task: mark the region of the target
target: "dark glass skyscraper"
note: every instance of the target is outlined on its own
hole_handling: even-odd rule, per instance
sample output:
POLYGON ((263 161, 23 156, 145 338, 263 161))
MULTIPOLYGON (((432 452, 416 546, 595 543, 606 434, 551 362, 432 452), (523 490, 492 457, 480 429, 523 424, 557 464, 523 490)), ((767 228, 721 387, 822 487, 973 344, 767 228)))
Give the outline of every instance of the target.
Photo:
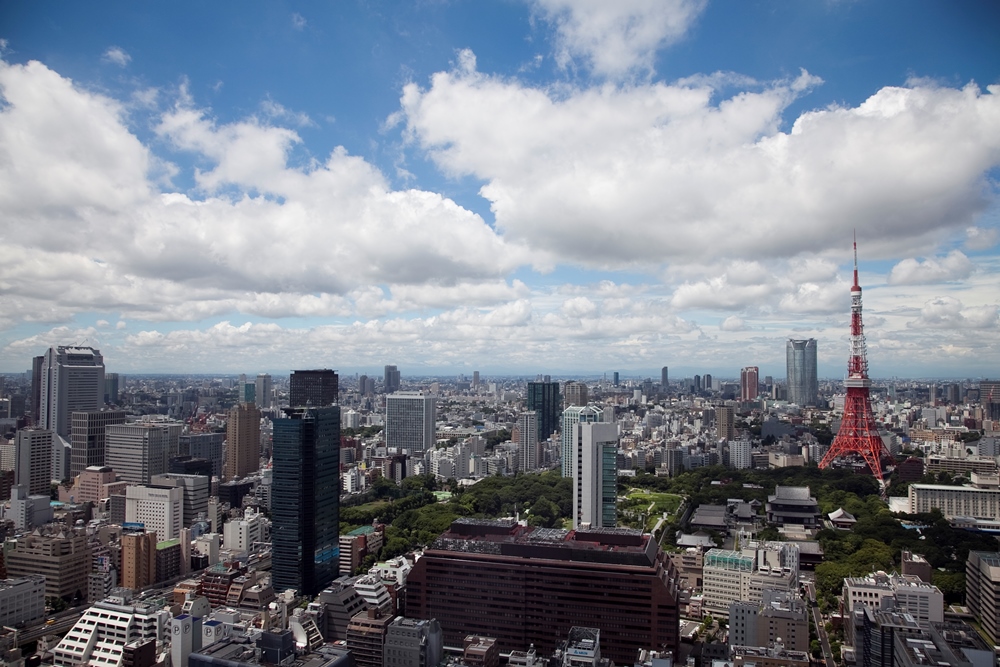
POLYGON ((273 421, 272 556, 272 583, 276 592, 294 588, 307 597, 316 595, 338 576, 339 558, 339 491, 340 408, 336 406, 311 408, 293 407, 285 410, 285 417, 273 421))
POLYGON ((527 411, 537 411, 538 438, 540 443, 544 441, 560 428, 560 418, 562 410, 559 386, 559 382, 528 382, 527 411))
POLYGON ((293 371, 290 377, 290 407, 323 407, 338 404, 339 380, 336 371, 325 369, 318 370, 301 370, 293 371))
POLYGON ((798 340, 794 339, 788 339, 786 347, 786 367, 788 387, 788 401, 801 406, 816 405, 818 393, 817 358, 817 343, 815 339, 798 340))

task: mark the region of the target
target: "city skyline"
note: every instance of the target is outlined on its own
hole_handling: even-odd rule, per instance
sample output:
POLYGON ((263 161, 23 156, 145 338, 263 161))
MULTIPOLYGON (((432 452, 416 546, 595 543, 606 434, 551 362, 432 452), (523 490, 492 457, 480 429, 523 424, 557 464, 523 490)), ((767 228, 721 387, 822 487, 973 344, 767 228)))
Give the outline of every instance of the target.
POLYGON ((736 5, 696 0, 619 4, 529 0, 499 3, 341 3, 323 8, 251 3, 235 22, 224 6, 86 7, 7 3, 0 12, 0 204, 6 252, 0 279, 0 367, 18 372, 51 346, 94 346, 115 373, 269 372, 308 367, 375 371, 390 362, 412 376, 481 372, 494 375, 637 373, 654 379, 665 364, 676 379, 695 373, 732 376, 748 364, 781 378, 786 339, 817 339, 820 378, 844 377, 850 348, 851 237, 856 229, 872 377, 994 377, 1000 373, 1000 320, 1000 46, 993 35, 1000 13, 996 6, 890 2, 736 5))

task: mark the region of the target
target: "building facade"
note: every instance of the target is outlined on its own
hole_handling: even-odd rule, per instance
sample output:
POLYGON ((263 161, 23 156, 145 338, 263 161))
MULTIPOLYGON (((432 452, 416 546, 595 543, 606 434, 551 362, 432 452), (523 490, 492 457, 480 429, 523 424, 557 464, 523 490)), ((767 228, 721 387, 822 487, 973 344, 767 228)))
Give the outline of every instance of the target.
POLYGON ((563 411, 561 418, 561 425, 560 429, 561 445, 560 450, 562 477, 573 478, 574 447, 574 435, 573 426, 578 423, 601 422, 605 421, 603 410, 595 406, 572 406, 563 411))
POLYGON ((227 425, 226 460, 224 471, 224 476, 228 479, 240 479, 257 471, 260 467, 261 448, 260 443, 260 427, 261 413, 257 406, 247 403, 241 403, 230 410, 227 425))
POLYGON ((966 565, 966 602, 970 611, 994 644, 1000 643, 1000 553, 992 552, 970 551, 966 565))
POLYGON ((417 618, 436 618, 442 627, 446 646, 460 646, 468 635, 495 637, 502 653, 527 650, 533 644, 540 653, 551 652, 573 626, 601 627, 602 655, 620 664, 632 664, 640 649, 679 650, 677 576, 671 562, 650 536, 631 529, 602 529, 588 532, 524 527, 511 520, 460 519, 424 552, 406 579, 406 615, 417 618))
POLYGON ((751 366, 742 368, 741 375, 741 401, 752 401, 757 399, 759 390, 759 368, 755 366, 751 366))
POLYGON ((290 377, 290 407, 324 407, 337 404, 339 400, 339 380, 337 372, 329 369, 319 369, 315 370, 301 370, 293 371, 290 377))
POLYGON ((43 494, 48 495, 51 490, 52 474, 53 434, 51 430, 39 428, 17 430, 15 435, 14 456, 15 461, 14 474, 14 484, 25 486, 29 495, 43 494))
POLYGON ((90 410, 71 412, 71 433, 70 440, 72 448, 71 461, 71 476, 75 477, 88 467, 95 466, 104 466, 106 461, 106 430, 108 426, 126 423, 126 413, 122 410, 90 410))
POLYGON ((272 529, 272 583, 276 592, 294 588, 304 595, 315 596, 339 574, 339 498, 340 408, 336 406, 318 408, 290 408, 285 411, 285 417, 273 421, 273 485, 271 503, 272 529))
POLYGON ((153 476, 166 473, 168 469, 168 459, 177 454, 183 423, 168 423, 144 422, 140 423, 108 425, 106 432, 106 449, 105 464, 113 469, 119 476, 121 480, 135 484, 149 484, 153 476))
POLYGON ((535 411, 538 415, 538 441, 543 442, 559 429, 559 420, 562 410, 559 382, 528 382, 527 389, 527 411, 535 411))
POLYGON ((412 454, 421 453, 433 449, 435 445, 436 398, 419 392, 397 392, 386 397, 385 441, 388 449, 400 451, 405 450, 412 454))
POLYGON ((519 461, 519 469, 523 472, 536 471, 540 466, 540 449, 538 440, 537 413, 533 411, 520 413, 517 419, 517 438, 519 461))
POLYGON ((256 379, 255 396, 256 407, 265 410, 272 408, 273 385, 272 378, 268 373, 259 373, 256 379))
POLYGON ((74 347, 61 346, 50 348, 45 354, 41 365, 39 424, 68 440, 71 435, 71 412, 97 410, 104 406, 105 380, 105 369, 102 355, 98 350, 88 347, 74 347))
POLYGON ((786 345, 786 366, 788 401, 800 406, 816 405, 818 398, 817 344, 815 339, 807 339, 803 340, 789 339, 786 345))
POLYGON ((126 504, 125 519, 127 523, 142 524, 147 532, 155 533, 158 541, 170 540, 179 537, 183 522, 183 489, 176 487, 159 487, 131 486, 126 489, 126 504))
POLYGON ((608 528, 616 526, 618 429, 617 424, 583 422, 574 425, 573 480, 574 509, 573 518, 575 528, 608 528))

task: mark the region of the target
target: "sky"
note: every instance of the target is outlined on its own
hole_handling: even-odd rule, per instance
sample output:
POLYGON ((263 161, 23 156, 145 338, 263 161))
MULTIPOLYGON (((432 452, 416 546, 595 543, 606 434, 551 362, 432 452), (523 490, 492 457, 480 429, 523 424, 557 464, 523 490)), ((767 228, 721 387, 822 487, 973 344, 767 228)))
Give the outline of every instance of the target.
POLYGON ((404 375, 455 374, 649 375, 668 365, 672 379, 697 373, 736 378, 744 365, 784 378, 787 338, 816 338, 821 377, 845 376, 855 235, 872 377, 998 377, 1000 368, 1000 4, 907 0, 723 1, 713 0, 460 0, 284 2, 39 2, 0 2, 0 370, 22 371, 49 346, 83 344, 101 349, 109 372, 276 373, 314 366, 380 374, 383 364, 396 364, 404 375))

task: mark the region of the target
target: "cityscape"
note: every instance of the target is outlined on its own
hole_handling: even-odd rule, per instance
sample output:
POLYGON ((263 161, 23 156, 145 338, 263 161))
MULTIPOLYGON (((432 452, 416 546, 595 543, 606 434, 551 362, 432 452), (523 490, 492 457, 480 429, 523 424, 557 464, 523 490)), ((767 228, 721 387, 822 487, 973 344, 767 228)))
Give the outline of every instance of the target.
POLYGON ((9 667, 998 667, 1000 661, 1000 9, 994 3, 567 0, 198 4, 182 0, 167 5, 0 3, 0 549, 0 660, 9 667))

